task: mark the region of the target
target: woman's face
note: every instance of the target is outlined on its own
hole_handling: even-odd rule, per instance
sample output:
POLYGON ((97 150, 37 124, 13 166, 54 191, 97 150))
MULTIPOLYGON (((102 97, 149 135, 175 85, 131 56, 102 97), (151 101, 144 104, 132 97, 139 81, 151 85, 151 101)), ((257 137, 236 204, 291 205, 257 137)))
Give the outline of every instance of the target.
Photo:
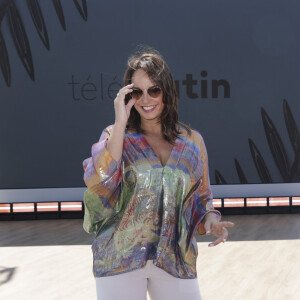
POLYGON ((134 85, 133 89, 135 89, 138 91, 140 90, 144 93, 140 97, 135 103, 134 106, 140 115, 141 121, 146 120, 151 120, 158 119, 162 112, 164 107, 163 100, 163 93, 160 89, 154 88, 159 86, 153 83, 149 77, 146 72, 141 69, 139 69, 134 72, 131 80, 134 85), (148 89, 149 91, 151 95, 148 94, 148 89), (149 88, 153 88, 150 91, 149 88))

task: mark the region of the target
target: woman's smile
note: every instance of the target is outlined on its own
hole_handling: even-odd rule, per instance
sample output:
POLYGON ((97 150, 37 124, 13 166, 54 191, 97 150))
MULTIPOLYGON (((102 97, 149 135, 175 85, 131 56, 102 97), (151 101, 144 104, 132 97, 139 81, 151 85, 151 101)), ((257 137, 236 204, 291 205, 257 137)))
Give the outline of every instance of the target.
POLYGON ((154 111, 157 106, 158 105, 154 105, 152 106, 142 106, 142 109, 147 113, 154 111))

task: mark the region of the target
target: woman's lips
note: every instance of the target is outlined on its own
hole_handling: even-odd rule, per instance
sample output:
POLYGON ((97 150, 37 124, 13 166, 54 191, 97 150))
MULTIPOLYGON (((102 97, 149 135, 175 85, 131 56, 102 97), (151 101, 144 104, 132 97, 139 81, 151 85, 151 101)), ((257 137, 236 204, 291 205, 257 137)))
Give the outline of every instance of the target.
POLYGON ((154 106, 143 106, 145 107, 142 106, 143 111, 147 113, 149 113, 155 110, 155 109, 157 105, 152 105, 154 106))

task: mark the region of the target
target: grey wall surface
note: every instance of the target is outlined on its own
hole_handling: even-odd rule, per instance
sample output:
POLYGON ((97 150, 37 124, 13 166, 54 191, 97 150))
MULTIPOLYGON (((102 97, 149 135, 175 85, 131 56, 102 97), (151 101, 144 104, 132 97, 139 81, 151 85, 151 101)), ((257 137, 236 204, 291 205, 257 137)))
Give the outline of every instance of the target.
POLYGON ((181 121, 189 124, 203 135, 208 149, 211 183, 221 183, 220 174, 228 184, 241 184, 234 160, 238 160, 248 183, 262 183, 266 178, 264 171, 270 174, 269 183, 300 182, 300 145, 298 132, 300 112, 300 86, 298 82, 300 73, 300 2, 290 0, 254 1, 182 1, 160 0, 146 1, 141 0, 113 1, 61 1, 62 7, 55 9, 52 1, 39 1, 40 13, 35 14, 37 20, 43 17, 45 26, 37 26, 44 37, 46 28, 50 46, 48 51, 38 33, 26 1, 12 1, 16 7, 10 7, 2 0, 0 4, 0 18, 1 24, 0 49, 2 72, 0 76, 0 189, 30 188, 83 187, 82 161, 89 156, 91 147, 98 139, 103 129, 114 122, 113 99, 120 86, 128 57, 139 43, 149 45, 161 52, 171 69, 179 87, 179 113, 181 121), (254 142, 261 155, 256 166, 249 147, 249 138, 254 142), (262 119, 261 111, 262 107, 272 121, 266 131, 262 119), (25 30, 18 35, 11 24, 21 19, 25 30), (223 80, 224 85, 214 89, 215 95, 212 90, 216 80, 223 80), (286 98, 291 113, 285 109, 286 121, 284 115, 283 102, 286 98), (13 37, 19 41, 23 52, 18 53, 13 37), (57 16, 63 14, 66 26, 64 30, 57 16), (75 3, 87 5, 87 16, 82 7, 77 9, 75 3), (24 31, 28 38, 28 47, 24 45, 24 31), (29 62, 30 52, 32 59, 32 68, 29 62), (22 63, 21 57, 27 67, 28 73, 22 63), (18 20, 16 8, 21 16, 18 20), (7 58, 3 49, 7 49, 7 58))

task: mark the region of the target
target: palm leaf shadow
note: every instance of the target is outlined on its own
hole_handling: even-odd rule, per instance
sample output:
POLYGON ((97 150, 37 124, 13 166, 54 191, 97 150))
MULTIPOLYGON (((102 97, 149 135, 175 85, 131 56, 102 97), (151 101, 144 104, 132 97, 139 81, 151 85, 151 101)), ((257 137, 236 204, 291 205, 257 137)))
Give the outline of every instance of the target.
POLYGON ((236 159, 234 159, 236 170, 241 184, 247 184, 248 182, 248 181, 246 177, 238 160, 236 159))
POLYGON ((3 279, 0 280, 0 286, 5 284, 11 281, 13 278, 16 272, 17 268, 15 267, 13 267, 9 268, 0 266, 0 274, 3 279))
POLYGON ((65 32, 66 30, 66 26, 63 10, 61 3, 61 1, 59 0, 52 0, 57 16, 62 27, 65 32))
POLYGON ((8 10, 8 17, 10 32, 17 51, 20 59, 25 69, 32 81, 35 81, 34 74, 34 70, 32 56, 28 39, 25 28, 17 8, 13 1, 9 1, 8 10))
POLYGON ((11 83, 11 75, 10 66, 7 49, 3 35, 1 29, 1 25, 4 18, 7 12, 8 0, 4 1, 0 4, 0 65, 3 76, 7 86, 10 87, 11 83))
POLYGON ((290 169, 288 158, 287 154, 282 141, 275 126, 274 125, 271 119, 263 108, 261 108, 262 119, 268 144, 276 164, 285 182, 288 182, 290 169))
POLYGON ((49 40, 47 30, 44 19, 41 9, 37 0, 27 0, 27 4, 36 29, 37 29, 38 34, 47 50, 51 49, 50 48, 49 40))
POLYGON ((216 169, 215 172, 215 178, 216 184, 227 184, 227 182, 221 173, 216 169))
MULTIPOLYGON (((1 30, 1 25, 5 16, 7 16, 10 34, 19 57, 27 73, 32 81, 35 81, 34 65, 29 40, 20 14, 14 0, 0 0, 0 66, 6 84, 9 88, 11 85, 11 71, 9 57, 9 51, 7 51, 6 43, 1 30)), ((46 49, 50 51, 50 44, 46 24, 38 0, 27 0, 27 5, 35 27, 40 38, 46 49)), ((57 16, 64 31, 66 31, 66 24, 63 9, 60 0, 52 0, 57 16)), ((74 4, 80 15, 87 22, 87 4, 86 0, 82 0, 80 5, 78 0, 73 0, 74 4)))
POLYGON ((286 126, 288 133, 295 155, 294 161, 290 170, 290 173, 289 182, 299 182, 300 180, 300 137, 298 129, 295 121, 287 101, 284 98, 283 105, 284 117, 286 126))
POLYGON ((253 161, 257 171, 262 183, 272 183, 272 179, 270 173, 262 156, 260 152, 254 142, 249 137, 248 141, 251 154, 253 161))
POLYGON ((79 0, 73 0, 76 7, 78 11, 82 18, 86 21, 87 19, 87 4, 86 0, 82 0, 81 2, 81 6, 78 1, 79 0))
MULTIPOLYGON (((275 163, 281 175, 284 182, 300 182, 300 137, 298 129, 290 108, 286 99, 283 99, 283 111, 287 130, 295 155, 292 166, 290 166, 289 159, 283 143, 273 122, 263 107, 261 109, 262 122, 264 127, 265 134, 269 148, 272 154, 275 163)), ((253 140, 249 138, 248 140, 250 152, 256 169, 262 183, 272 183, 273 181, 264 159, 258 148, 255 144, 253 140)), ((240 183, 247 183, 247 180, 241 167, 236 158, 235 160, 235 166, 239 177, 240 183)), ((215 172, 216 184, 226 184, 226 180, 217 169, 215 172)))
POLYGON ((2 73, 6 83, 9 88, 11 84, 11 74, 9 61, 8 54, 4 39, 1 30, 0 32, 0 64, 2 73))

